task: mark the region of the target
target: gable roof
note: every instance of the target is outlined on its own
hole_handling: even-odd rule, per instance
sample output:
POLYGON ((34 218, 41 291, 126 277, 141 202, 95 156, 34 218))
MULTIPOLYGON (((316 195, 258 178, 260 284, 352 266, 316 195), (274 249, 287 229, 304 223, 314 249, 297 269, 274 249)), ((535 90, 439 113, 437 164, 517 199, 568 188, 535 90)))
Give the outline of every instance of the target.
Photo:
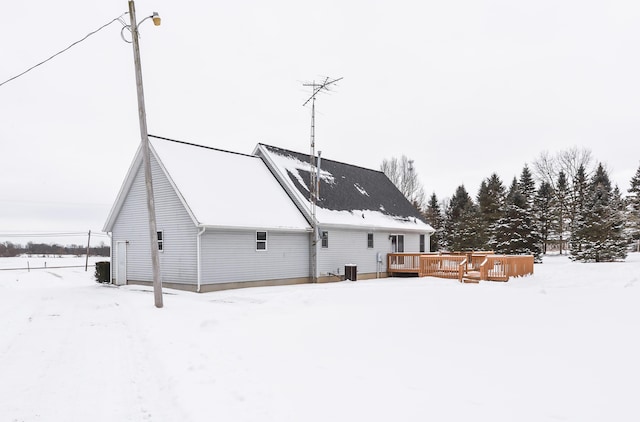
MULTIPOLYGON (((320 224, 342 226, 350 226, 393 229, 424 232, 429 233, 435 231, 424 220, 418 211, 393 184, 383 172, 364 168, 323 158, 321 162, 319 197, 316 207, 316 218, 320 224)), ((286 188, 301 210, 310 218, 310 161, 308 155, 260 143, 253 153, 261 156, 286 188)))
MULTIPOLYGON (((152 160, 156 161, 190 215, 195 225, 211 227, 268 229, 277 230, 296 230, 305 231, 310 229, 309 224, 273 176, 263 161, 258 157, 221 150, 158 137, 150 137, 152 160)), ((110 231, 127 194, 142 163, 141 150, 139 149, 105 226, 105 231, 110 231)))

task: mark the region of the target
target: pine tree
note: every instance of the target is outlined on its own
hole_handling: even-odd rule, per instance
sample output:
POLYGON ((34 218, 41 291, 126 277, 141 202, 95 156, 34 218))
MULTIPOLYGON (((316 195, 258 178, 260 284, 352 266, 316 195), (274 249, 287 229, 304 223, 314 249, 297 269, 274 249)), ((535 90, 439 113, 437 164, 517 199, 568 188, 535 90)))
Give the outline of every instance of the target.
POLYGON ((640 253, 640 166, 630 182, 631 186, 628 190, 629 194, 627 198, 626 217, 629 236, 635 244, 635 251, 640 253))
POLYGON ((450 201, 445 214, 445 223, 444 238, 446 247, 452 251, 458 251, 479 249, 481 245, 478 234, 479 219, 476 205, 473 202, 463 185, 460 185, 457 189, 455 194, 450 201))
POLYGON ((521 173, 520 178, 518 182, 518 186, 520 191, 524 197, 526 201, 528 209, 533 207, 533 205, 536 191, 535 184, 532 174, 527 165, 525 165, 521 173))
POLYGON ((559 242, 562 248, 565 242, 560 242, 559 237, 561 234, 564 241, 570 237, 573 227, 578 223, 574 221, 576 214, 576 205, 582 193, 579 191, 585 187, 580 182, 588 180, 590 176, 589 169, 591 168, 592 154, 590 150, 583 148, 574 147, 567 150, 561 151, 554 155, 551 155, 547 152, 543 152, 538 159, 534 161, 533 167, 539 180, 548 182, 552 187, 556 193, 560 190, 558 183, 561 177, 566 179, 568 196, 566 198, 566 202, 562 201, 558 204, 562 213, 562 218, 557 221, 558 224, 557 231, 554 236, 559 242))
POLYGON ((438 251, 443 247, 444 217, 435 193, 433 193, 428 200, 424 215, 426 220, 436 231, 430 236, 430 252, 438 251))
POLYGON ((539 236, 535 226, 535 222, 531 210, 528 205, 527 198, 520 189, 520 183, 514 178, 506 198, 504 216, 498 222, 496 236, 496 252, 503 254, 533 254, 536 261, 540 261, 539 236))
POLYGON ((540 229, 536 219, 535 204, 536 191, 535 182, 531 173, 527 165, 525 165, 518 181, 518 187, 520 191, 525 199, 524 214, 524 222, 526 226, 522 228, 525 236, 526 244, 525 249, 529 251, 525 253, 534 255, 536 261, 540 261, 541 247, 541 242, 540 229))
POLYGON ((584 166, 580 166, 577 172, 573 182, 569 207, 570 213, 571 236, 570 239, 570 253, 573 257, 582 251, 583 238, 586 214, 586 203, 588 187, 588 182, 584 166))
POLYGON ((569 210, 570 206, 570 191, 568 182, 564 171, 559 172, 554 195, 554 200, 552 204, 552 223, 550 229, 551 233, 550 234, 554 239, 558 241, 559 249, 559 254, 563 254, 564 243, 567 238, 567 233, 570 228, 569 210))
POLYGON ((485 213, 491 206, 491 199, 486 180, 483 180, 476 197, 479 216, 479 223, 478 242, 483 245, 482 249, 488 249, 487 245, 489 244, 489 226, 488 219, 485 213))
POLYGON ((495 172, 489 178, 482 182, 477 198, 480 215, 482 220, 483 236, 483 249, 494 249, 497 223, 503 216, 504 202, 506 194, 504 186, 501 180, 495 172))
POLYGON ((555 199, 553 190, 550 184, 543 181, 540 186, 536 194, 534 201, 534 213, 536 217, 538 227, 542 243, 542 253, 547 254, 547 245, 552 229, 551 229, 553 222, 553 211, 555 199))
POLYGON ((603 166, 599 164, 588 186, 580 212, 576 217, 578 224, 574 232, 575 242, 572 237, 571 259, 579 261, 602 262, 625 258, 628 241, 624 234, 624 219, 622 211, 622 200, 618 189, 612 189, 608 174, 603 166))
POLYGON ((619 241, 614 241, 612 247, 613 251, 612 255, 619 257, 616 259, 622 259, 626 258, 629 246, 633 241, 626 229, 627 223, 626 205, 618 186, 616 185, 613 190, 612 194, 611 207, 614 213, 613 218, 617 221, 613 225, 617 227, 618 224, 622 227, 616 235, 619 241))

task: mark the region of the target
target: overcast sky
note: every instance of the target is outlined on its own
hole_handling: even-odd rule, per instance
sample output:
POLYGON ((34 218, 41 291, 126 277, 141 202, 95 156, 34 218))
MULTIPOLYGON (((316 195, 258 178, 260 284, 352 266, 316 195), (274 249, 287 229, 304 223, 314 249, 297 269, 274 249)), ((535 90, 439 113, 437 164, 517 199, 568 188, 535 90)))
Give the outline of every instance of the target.
MULTIPOLYGON (((604 162, 624 193, 640 162, 640 2, 628 0, 590 1, 453 0, 449 1, 318 1, 285 0, 232 2, 140 0, 135 3, 139 20, 157 10, 162 17, 162 26, 154 27, 149 20, 140 28, 143 71, 149 133, 250 154, 258 141, 302 152, 309 151, 310 109, 301 107, 311 92, 301 84, 326 77, 343 78, 333 92, 317 99, 316 142, 324 157, 376 169, 384 159, 405 154, 412 159, 425 190, 441 198, 450 197, 461 183, 474 197, 482 180, 495 171, 506 185, 543 151, 558 152, 575 146, 590 149, 597 160, 604 162)), ((60 56, 0 88, 0 232, 100 232, 140 141, 132 47, 120 39, 121 26, 117 21, 60 56)), ((1 61, 0 82, 20 73, 127 11, 127 1, 42 0, 4 3, 0 17, 1 61)))

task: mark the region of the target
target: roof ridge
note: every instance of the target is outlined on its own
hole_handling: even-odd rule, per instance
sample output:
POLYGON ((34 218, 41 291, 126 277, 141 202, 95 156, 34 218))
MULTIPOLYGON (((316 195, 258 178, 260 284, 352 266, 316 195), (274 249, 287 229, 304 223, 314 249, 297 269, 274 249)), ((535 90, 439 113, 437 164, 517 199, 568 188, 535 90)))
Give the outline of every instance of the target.
POLYGON ((190 146, 198 147, 206 149, 214 150, 219 152, 223 152, 243 156, 255 158, 260 158, 254 155, 242 153, 233 151, 226 150, 218 148, 193 143, 174 139, 148 134, 149 137, 161 140, 163 140, 190 146))
MULTIPOLYGON (((369 168, 340 161, 329 159, 323 156, 321 161, 329 161, 347 166, 378 173, 384 173, 380 170, 376 170, 369 168)), ((303 153, 272 145, 261 143, 258 144, 266 147, 273 148, 283 151, 301 155, 309 155, 304 153, 303 153)))

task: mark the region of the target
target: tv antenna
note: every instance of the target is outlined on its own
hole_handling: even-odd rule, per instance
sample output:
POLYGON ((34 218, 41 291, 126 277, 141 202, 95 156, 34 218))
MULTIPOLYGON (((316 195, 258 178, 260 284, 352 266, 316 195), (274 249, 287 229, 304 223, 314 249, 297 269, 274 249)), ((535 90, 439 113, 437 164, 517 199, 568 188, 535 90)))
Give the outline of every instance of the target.
POLYGON ((320 151, 318 154, 317 167, 316 169, 315 148, 315 104, 316 96, 322 92, 330 92, 330 86, 343 79, 342 77, 334 79, 330 79, 329 77, 325 77, 323 81, 319 83, 314 82, 302 84, 306 87, 311 87, 312 91, 312 95, 303 103, 303 108, 311 101, 311 120, 310 143, 310 184, 309 188, 310 192, 310 210, 312 227, 313 231, 311 268, 312 282, 317 282, 318 275, 317 268, 317 247, 319 238, 318 227, 316 216, 316 205, 319 195, 320 151))

